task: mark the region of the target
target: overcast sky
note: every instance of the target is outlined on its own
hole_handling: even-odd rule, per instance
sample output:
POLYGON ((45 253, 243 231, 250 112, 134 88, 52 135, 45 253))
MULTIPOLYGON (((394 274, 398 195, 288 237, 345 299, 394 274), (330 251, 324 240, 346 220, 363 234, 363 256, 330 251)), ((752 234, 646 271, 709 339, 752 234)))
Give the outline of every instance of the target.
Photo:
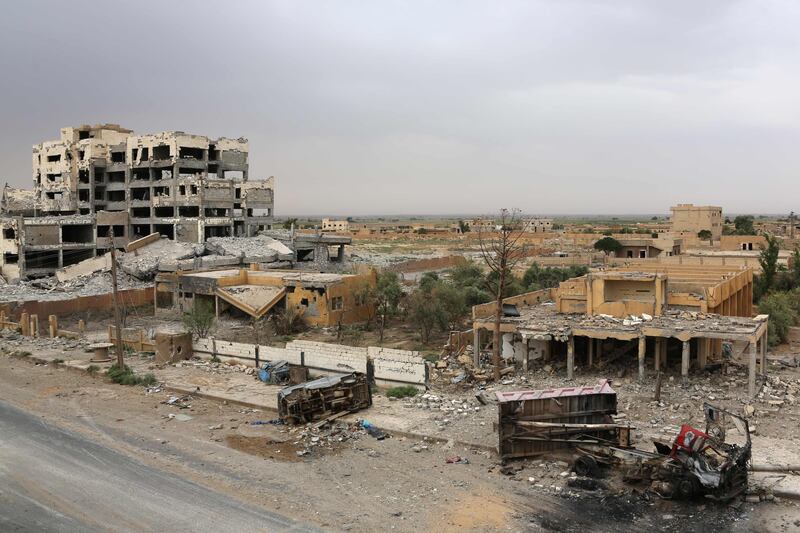
POLYGON ((665 213, 676 201, 721 205, 726 212, 787 212, 800 207, 800 1, 616 0, 355 2, 343 1, 224 1, 28 1, 4 3, 0 29, 0 183, 31 187, 31 145, 58 136, 59 127, 112 121, 141 133, 176 130, 212 136, 247 137, 250 142, 250 177, 276 176, 276 213, 332 215, 490 213, 502 207, 518 207, 529 213, 665 213))

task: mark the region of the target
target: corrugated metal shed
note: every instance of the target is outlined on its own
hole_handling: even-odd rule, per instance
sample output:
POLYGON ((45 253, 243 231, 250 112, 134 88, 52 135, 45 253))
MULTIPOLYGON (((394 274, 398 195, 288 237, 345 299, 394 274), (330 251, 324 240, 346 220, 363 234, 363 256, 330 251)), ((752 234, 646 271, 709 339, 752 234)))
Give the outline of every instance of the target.
POLYGON ((607 427, 602 429, 575 427, 588 424, 614 424, 611 416, 617 412, 617 398, 609 380, 602 380, 595 386, 504 392, 497 393, 498 413, 499 453, 503 459, 533 456, 573 446, 581 442, 600 441, 616 444, 617 436, 615 430, 607 427))

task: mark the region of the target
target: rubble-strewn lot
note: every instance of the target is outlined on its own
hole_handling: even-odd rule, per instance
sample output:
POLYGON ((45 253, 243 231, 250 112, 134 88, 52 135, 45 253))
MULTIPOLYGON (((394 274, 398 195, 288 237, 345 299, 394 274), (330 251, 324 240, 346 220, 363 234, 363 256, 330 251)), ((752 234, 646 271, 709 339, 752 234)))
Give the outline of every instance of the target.
MULTIPOLYGON (((614 474, 598 481, 579 478, 570 471, 569 456, 522 460, 502 466, 491 448, 496 445, 494 404, 482 405, 474 396, 481 391, 491 400, 493 391, 568 385, 560 368, 538 368, 524 375, 508 376, 499 384, 435 382, 434 389, 418 397, 394 400, 377 394, 372 408, 340 419, 325 428, 272 424, 276 413, 177 393, 161 388, 124 387, 111 384, 102 377, 67 371, 60 366, 31 364, 29 358, 88 359, 85 342, 60 339, 29 339, 4 331, 0 361, 0 395, 69 428, 94 434, 105 443, 151 463, 247 498, 253 502, 332 530, 464 530, 623 531, 635 529, 706 531, 790 531, 800 527, 800 511, 795 503, 787 501, 725 505, 665 501, 643 491, 643 487, 625 485, 614 474), (390 435, 379 441, 357 422, 363 418, 390 435)), ((678 379, 665 379, 660 402, 652 401, 652 379, 642 384, 624 375, 614 380, 622 419, 631 421, 642 449, 651 437, 671 438, 683 421, 702 427, 701 402, 706 401, 749 415, 754 428, 753 445, 754 463, 800 463, 795 444, 798 434, 800 371, 773 362, 768 383, 754 402, 746 398, 744 370, 733 365, 704 375, 693 375, 689 388, 681 387, 678 379)), ((263 385, 246 367, 195 360, 158 369, 148 357, 133 356, 127 360, 138 371, 153 371, 160 380, 199 386, 203 392, 217 382, 221 390, 248 395, 256 403, 273 398, 278 387, 263 385)), ((604 375, 579 369, 575 383, 591 384, 604 375)), ((777 478, 754 474, 754 484, 774 484, 777 478)), ((786 479, 779 486, 798 489, 797 480, 786 479)), ((609 371, 623 374, 623 366, 609 371)))

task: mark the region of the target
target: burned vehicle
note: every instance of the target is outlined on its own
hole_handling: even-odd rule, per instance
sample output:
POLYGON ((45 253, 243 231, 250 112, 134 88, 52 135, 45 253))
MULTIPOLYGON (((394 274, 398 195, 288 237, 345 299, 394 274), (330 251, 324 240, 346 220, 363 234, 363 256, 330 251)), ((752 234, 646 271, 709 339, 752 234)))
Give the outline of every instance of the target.
POLYGON ((705 432, 684 424, 672 444, 655 442, 655 452, 645 451, 632 446, 630 425, 616 423, 617 396, 609 380, 601 380, 596 386, 520 391, 497 392, 499 451, 502 461, 519 458, 566 453, 575 456, 573 470, 581 476, 598 476, 605 465, 619 468, 628 482, 646 483, 653 492, 665 498, 693 498, 699 495, 726 502, 746 492, 748 466, 751 456, 751 441, 746 418, 704 403, 706 425, 705 432), (739 442, 733 442, 727 438, 729 429, 737 429, 739 442))
POLYGON ((354 412, 372 405, 371 393, 366 375, 358 372, 343 374, 335 374, 284 388, 278 392, 278 406, 279 416, 284 422, 293 424, 310 422, 316 419, 321 419, 343 411, 354 412))

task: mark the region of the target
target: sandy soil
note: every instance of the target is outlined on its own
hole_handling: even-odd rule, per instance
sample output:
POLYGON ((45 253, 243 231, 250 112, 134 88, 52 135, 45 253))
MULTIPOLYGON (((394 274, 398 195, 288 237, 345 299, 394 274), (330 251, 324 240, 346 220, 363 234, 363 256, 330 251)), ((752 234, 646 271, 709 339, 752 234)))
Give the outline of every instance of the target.
MULTIPOLYGON (((251 421, 273 418, 271 414, 193 397, 186 410, 164 404, 169 392, 146 393, 143 388, 117 386, 101 378, 12 357, 0 357, 0 396, 22 408, 153 465, 291 517, 332 530, 373 531, 377 530, 510 531, 624 531, 636 529, 703 531, 790 531, 800 526, 798 506, 790 502, 742 504, 737 510, 718 505, 662 501, 643 494, 640 489, 608 480, 608 490, 583 490, 568 487, 568 465, 555 459, 519 462, 513 475, 504 475, 494 453, 454 443, 462 438, 492 444, 491 423, 495 415, 490 407, 459 415, 457 405, 477 406, 471 388, 432 392, 448 400, 456 412, 416 405, 423 402, 376 398, 376 408, 385 415, 408 419, 415 429, 446 437, 445 443, 397 437, 379 440, 345 426, 346 440, 323 436, 317 448, 305 429, 250 425, 251 421), (444 462, 451 455, 467 459, 469 464, 444 462), (299 457, 297 451, 311 450, 299 457), (443 425, 443 417, 453 418, 443 425)), ((668 381, 660 405, 649 401, 650 390, 622 377, 617 384, 621 409, 640 430, 642 439, 661 433, 687 419, 697 424, 702 416, 697 406, 707 396, 742 409, 738 374, 695 379, 696 388, 687 391, 668 381)), ((755 402, 756 432, 754 454, 758 462, 798 460, 793 442, 797 435, 797 405, 770 405, 772 393, 755 402)), ((556 383, 563 378, 538 371, 500 387, 511 388, 556 383)), ((797 369, 776 368, 773 374, 786 382, 800 378, 797 369)), ((28 351, 48 352, 45 341, 35 341, 28 351)), ((50 351, 68 357, 71 349, 56 345, 50 351)), ((587 372, 578 374, 580 381, 590 382, 598 377, 587 372)))

